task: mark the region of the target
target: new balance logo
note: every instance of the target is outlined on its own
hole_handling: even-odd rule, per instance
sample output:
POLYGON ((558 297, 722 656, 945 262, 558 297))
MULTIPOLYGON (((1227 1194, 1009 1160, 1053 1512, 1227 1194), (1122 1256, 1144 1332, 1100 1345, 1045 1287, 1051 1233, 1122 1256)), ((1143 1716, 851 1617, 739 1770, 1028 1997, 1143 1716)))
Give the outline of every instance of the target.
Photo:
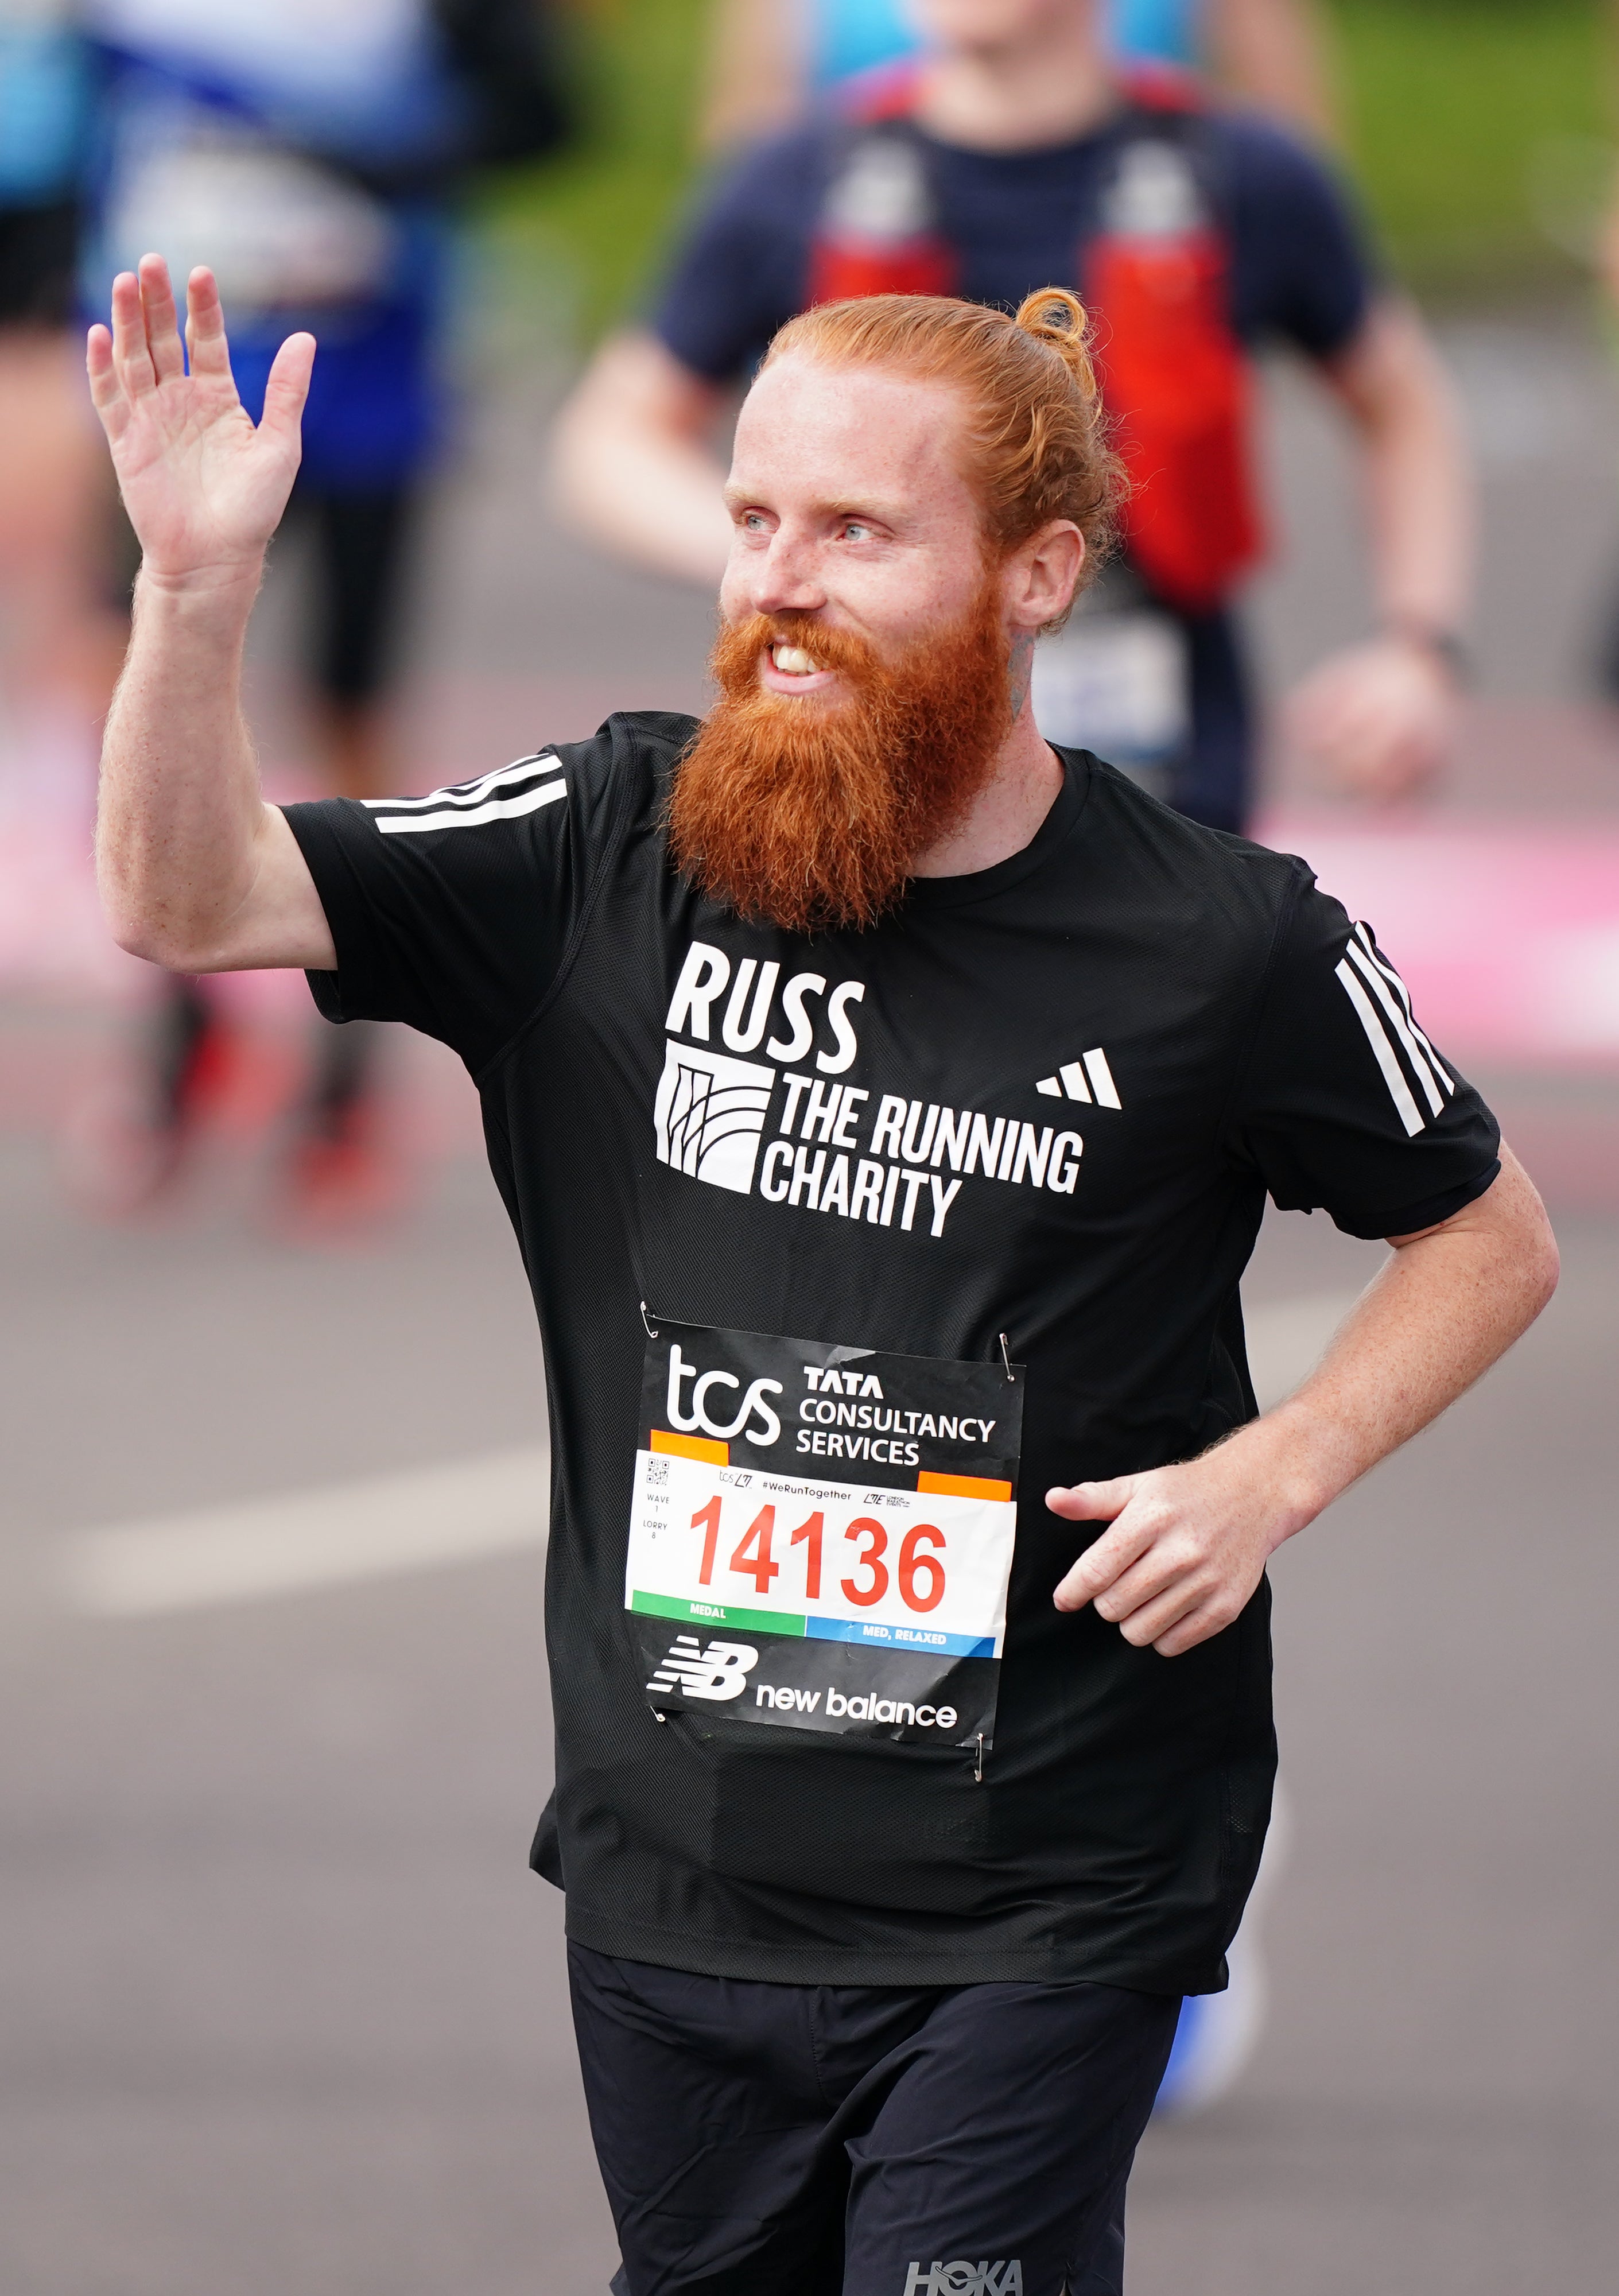
POLYGON ((715 1640, 700 1650, 696 1637, 678 1635, 668 1653, 645 1687, 650 1692, 666 1694, 678 1689, 688 1698, 724 1702, 741 1695, 748 1674, 758 1662, 759 1652, 751 1645, 715 1640))
POLYGON ((759 1145, 775 1080, 773 1069, 670 1041, 655 1101, 656 1152, 659 1160, 699 1179, 742 1193, 751 1192, 759 1145))
POLYGON ((935 2262, 926 2268, 918 2262, 911 2262, 903 2296, 1023 2296, 1023 2282, 1019 2259, 993 2262, 957 2260, 944 2264, 935 2262))
POLYGON ((1103 1049, 1097 1047, 1083 1053, 1082 1059, 1064 1065, 1053 1075, 1038 1080, 1035 1089, 1041 1095, 1119 1111, 1123 1105, 1103 1049))
POLYGON ((1380 955, 1366 924, 1357 923, 1336 974, 1357 1016, 1408 1137, 1413 1136, 1443 1111, 1445 1097, 1454 1093, 1454 1085, 1428 1039, 1415 1021, 1408 991, 1400 977, 1380 955), (1430 1113, 1424 1115, 1411 1087, 1413 1080, 1430 1113))

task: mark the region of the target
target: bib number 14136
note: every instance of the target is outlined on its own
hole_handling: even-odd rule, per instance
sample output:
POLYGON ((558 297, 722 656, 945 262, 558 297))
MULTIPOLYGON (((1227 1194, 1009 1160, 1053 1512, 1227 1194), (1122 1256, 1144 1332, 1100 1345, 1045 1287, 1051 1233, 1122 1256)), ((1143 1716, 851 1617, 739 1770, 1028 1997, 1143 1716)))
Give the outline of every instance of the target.
MULTIPOLYGON (((920 1521, 904 1530, 892 1581, 905 1609, 922 1615, 936 1609, 945 1595, 947 1579, 942 1554, 947 1544, 945 1533, 936 1525, 920 1521)), ((842 1540, 860 1546, 856 1568, 838 1580, 838 1591, 847 1602, 865 1610, 881 1603, 890 1589, 889 1528, 870 1513, 854 1516, 842 1530, 842 1540)), ((762 1505, 729 1557, 727 1578, 750 1580, 756 1596, 769 1595, 783 1568, 773 1556, 778 1506, 773 1500, 762 1505)), ((817 1506, 787 1536, 789 1547, 805 1546, 801 1589, 806 1602, 821 1599, 826 1545, 826 1509, 817 1506)), ((699 1585, 711 1587, 718 1552, 723 1501, 718 1491, 691 1518, 691 1529, 705 1531, 699 1585)), ((783 1595, 797 1591, 797 1570, 792 1570, 783 1595)))

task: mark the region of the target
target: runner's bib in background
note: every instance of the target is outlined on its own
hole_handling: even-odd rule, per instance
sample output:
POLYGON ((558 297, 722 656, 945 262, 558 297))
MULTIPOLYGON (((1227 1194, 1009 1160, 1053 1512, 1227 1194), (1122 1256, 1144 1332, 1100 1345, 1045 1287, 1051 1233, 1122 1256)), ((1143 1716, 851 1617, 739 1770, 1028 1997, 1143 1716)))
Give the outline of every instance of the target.
POLYGON ((1190 745, 1191 728, 1189 644, 1183 627, 1165 611, 1144 609, 1079 614, 1059 632, 1039 642, 1034 655, 1031 699, 1041 735, 1059 746, 1082 747, 1131 773, 1166 768, 1183 756, 1190 745))
POLYGON ((651 1707, 911 1744, 992 1744, 1015 1525, 1023 1388, 1021 1367, 884 1354, 846 1346, 653 1321, 646 1358, 625 1595, 651 1707))

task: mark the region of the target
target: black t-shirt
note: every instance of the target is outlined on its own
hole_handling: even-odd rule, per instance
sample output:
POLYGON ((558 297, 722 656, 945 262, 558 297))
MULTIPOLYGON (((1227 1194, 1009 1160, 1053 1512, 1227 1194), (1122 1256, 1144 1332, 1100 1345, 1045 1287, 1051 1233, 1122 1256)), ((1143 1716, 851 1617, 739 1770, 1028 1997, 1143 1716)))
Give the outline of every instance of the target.
POLYGON ((312 983, 328 1017, 404 1020, 453 1046, 480 1087, 492 1167, 521 1242, 544 1338, 555 1467, 547 1598, 558 1784, 535 1848, 538 1869, 567 1890, 569 1933, 598 1950, 709 1973, 796 1982, 909 1983, 1083 1977, 1175 1993, 1214 1988, 1258 1858, 1274 1769, 1266 1589, 1228 1630, 1173 1661, 1130 1646, 1093 1612, 1059 1616, 1051 1592, 1097 1528, 1061 1523, 1043 1505, 1048 1487, 1185 1459, 1253 1414, 1237 1291, 1269 1193, 1365 1237, 1409 1232, 1458 1210, 1494 1177, 1499 1134, 1479 1096, 1427 1045, 1387 960, 1296 860, 1193 825, 1085 753, 1064 753, 1065 786, 1029 847, 982 873, 914 882, 902 909, 872 931, 802 939, 741 922, 675 873, 659 819, 662 794, 693 721, 653 714, 614 717, 598 734, 429 799, 290 808, 335 938, 339 970, 312 983), (646 1346, 641 1302, 679 1323, 992 1365, 1003 1333, 1025 1366, 1022 1472, 994 1741, 982 1768, 961 1747, 862 1742, 686 1710, 657 1719, 625 1605, 626 1548, 646 1346), (677 1073, 715 1095, 677 1133, 663 1079, 677 1073), (885 1175, 897 1162, 926 1174, 900 1190, 885 1175), (997 1149, 969 1152, 977 1120, 997 1149))

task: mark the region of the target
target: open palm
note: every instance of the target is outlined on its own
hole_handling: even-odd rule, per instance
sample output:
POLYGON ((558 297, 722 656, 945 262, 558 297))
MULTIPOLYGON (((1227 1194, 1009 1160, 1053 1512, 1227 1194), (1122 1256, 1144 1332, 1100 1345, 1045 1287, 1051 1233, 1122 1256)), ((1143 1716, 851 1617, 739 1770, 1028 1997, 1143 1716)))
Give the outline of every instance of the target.
POLYGON ((281 346, 267 381, 262 421, 257 427, 242 407, 233 381, 218 292, 211 272, 195 269, 188 281, 186 350, 180 342, 176 302, 167 266, 159 257, 146 256, 135 274, 121 274, 113 284, 111 327, 90 330, 86 362, 93 400, 108 437, 122 496, 150 571, 165 579, 229 576, 252 568, 281 520, 300 460, 299 422, 315 355, 314 337, 296 333, 281 346))

